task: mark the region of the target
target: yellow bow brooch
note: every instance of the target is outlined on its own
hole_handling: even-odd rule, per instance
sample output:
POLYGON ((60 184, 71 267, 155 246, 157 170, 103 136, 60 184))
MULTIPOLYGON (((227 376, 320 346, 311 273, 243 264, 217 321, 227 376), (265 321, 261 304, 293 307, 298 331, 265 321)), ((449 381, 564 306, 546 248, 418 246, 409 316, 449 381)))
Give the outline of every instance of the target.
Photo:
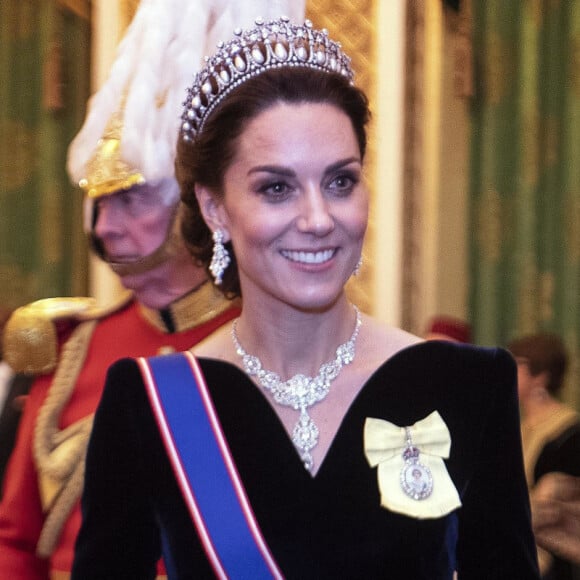
POLYGON ((444 516, 461 506, 459 495, 448 473, 443 460, 449 457, 451 442, 450 433, 439 412, 435 411, 428 416, 409 427, 401 427, 377 418, 367 418, 364 427, 364 448, 366 457, 371 467, 378 466, 378 482, 381 495, 381 505, 389 510, 419 519, 436 518, 444 516))

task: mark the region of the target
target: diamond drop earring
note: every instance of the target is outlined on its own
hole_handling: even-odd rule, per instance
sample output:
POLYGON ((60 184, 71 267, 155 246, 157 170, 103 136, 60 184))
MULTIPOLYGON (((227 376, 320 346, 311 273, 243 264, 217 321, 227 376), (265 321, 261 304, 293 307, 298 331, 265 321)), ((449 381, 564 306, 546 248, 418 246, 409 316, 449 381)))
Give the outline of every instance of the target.
POLYGON ((224 245, 224 235, 222 230, 218 229, 213 232, 212 238, 214 242, 212 258, 209 269, 214 279, 216 285, 221 285, 224 273, 231 261, 230 255, 224 245))
POLYGON ((363 259, 362 255, 361 255, 356 265, 354 271, 353 269, 353 274, 354 276, 358 276, 360 273, 363 263, 363 259))

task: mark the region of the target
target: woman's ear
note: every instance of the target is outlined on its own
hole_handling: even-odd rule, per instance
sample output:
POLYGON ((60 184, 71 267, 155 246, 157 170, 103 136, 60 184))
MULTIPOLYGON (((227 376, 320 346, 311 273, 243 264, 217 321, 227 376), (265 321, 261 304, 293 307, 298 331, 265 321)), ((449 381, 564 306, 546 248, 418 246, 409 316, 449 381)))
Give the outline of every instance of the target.
POLYGON ((223 204, 211 190, 204 186, 196 185, 195 190, 196 197, 203 217, 210 230, 215 231, 221 229, 224 235, 224 241, 229 241, 229 232, 227 226, 227 222, 223 204))

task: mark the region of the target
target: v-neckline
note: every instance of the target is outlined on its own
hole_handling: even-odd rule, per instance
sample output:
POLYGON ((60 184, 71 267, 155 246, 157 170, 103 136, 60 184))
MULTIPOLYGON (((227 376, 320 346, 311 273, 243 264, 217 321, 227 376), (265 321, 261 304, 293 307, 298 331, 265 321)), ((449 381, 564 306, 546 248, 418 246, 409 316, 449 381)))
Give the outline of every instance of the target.
MULTIPOLYGON (((228 361, 201 357, 201 359, 216 364, 222 365, 234 374, 235 379, 232 383, 241 384, 250 392, 252 397, 260 401, 259 403, 265 426, 270 422, 272 426, 271 437, 275 433, 278 438, 285 457, 292 458, 288 460, 296 465, 296 476, 302 469, 303 473, 299 476, 301 480, 305 478, 309 481, 315 482, 323 478, 324 473, 328 467, 329 459, 341 438, 346 425, 349 423, 369 385, 377 374, 404 350, 415 345, 411 345, 395 353, 368 376, 350 402, 338 424, 331 441, 315 472, 312 473, 306 469, 298 452, 282 420, 269 399, 269 394, 262 389, 241 369, 236 365, 228 361)), ((221 386, 209 384, 210 392, 221 386)))

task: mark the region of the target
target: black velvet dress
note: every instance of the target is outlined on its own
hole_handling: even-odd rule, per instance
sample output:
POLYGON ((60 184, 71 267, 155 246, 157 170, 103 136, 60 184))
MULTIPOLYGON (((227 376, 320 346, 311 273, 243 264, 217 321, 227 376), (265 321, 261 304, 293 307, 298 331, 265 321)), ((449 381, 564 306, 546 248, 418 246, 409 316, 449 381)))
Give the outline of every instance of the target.
MULTIPOLYGON (((261 530, 279 567, 288 579, 451 579, 456 568, 460 579, 523 580, 538 578, 521 452, 515 366, 506 351, 454 345, 450 343, 426 342, 405 349, 384 363, 367 382, 348 411, 322 465, 314 478, 308 473, 264 394, 236 366, 207 358, 200 361, 225 435, 261 530), (462 507, 441 518, 419 520, 381 508, 376 468, 370 468, 363 451, 363 427, 366 417, 380 418, 401 426, 413 424, 437 410, 451 433, 451 454, 445 463, 461 499, 462 507)), ((214 578, 170 466, 135 362, 126 359, 111 367, 89 447, 83 505, 83 525, 78 539, 73 579, 153 579, 156 561, 162 553, 174 578, 214 578)))

